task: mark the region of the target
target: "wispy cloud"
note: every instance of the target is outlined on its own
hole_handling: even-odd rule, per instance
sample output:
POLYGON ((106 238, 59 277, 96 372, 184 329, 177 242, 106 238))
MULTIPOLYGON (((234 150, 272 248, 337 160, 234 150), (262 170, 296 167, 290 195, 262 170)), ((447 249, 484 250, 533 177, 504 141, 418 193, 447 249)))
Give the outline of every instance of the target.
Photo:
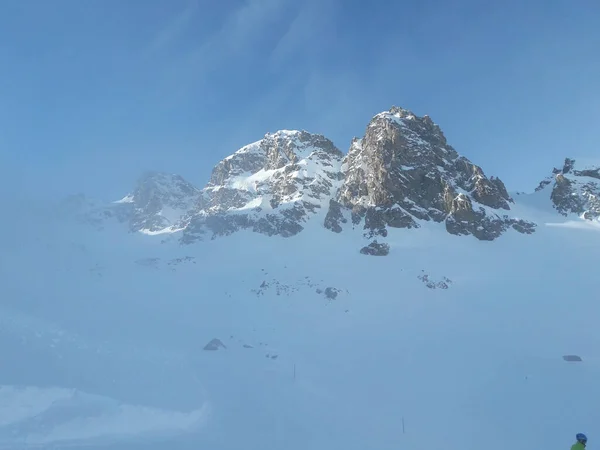
POLYGON ((199 9, 198 0, 190 0, 188 4, 184 9, 168 20, 164 26, 156 35, 143 51, 142 57, 150 57, 159 52, 168 48, 179 40, 191 26, 196 15, 199 9))
POLYGON ((268 25, 277 23, 285 13, 286 9, 291 2, 290 0, 254 0, 232 12, 216 35, 211 38, 212 43, 218 43, 221 50, 228 52, 225 57, 230 56, 247 48, 257 41, 268 25))
POLYGON ((340 5, 339 0, 306 0, 295 11, 295 16, 285 33, 276 44, 270 56, 270 62, 273 67, 284 65, 291 58, 301 58, 308 62, 320 56, 321 52, 329 46, 335 45, 336 31, 336 21, 333 16, 340 5))
MULTIPOLYGON (((176 103, 187 97, 189 92, 201 90, 208 76, 212 75, 232 63, 251 62, 256 56, 256 49, 270 29, 280 23, 288 13, 292 0, 252 0, 228 13, 219 27, 208 36, 204 36, 190 46, 190 41, 186 42, 187 51, 175 55, 171 54, 166 62, 153 61, 161 87, 157 87, 157 92, 168 102, 176 103)), ((199 16, 197 3, 194 2, 178 15, 170 20, 156 37, 149 45, 147 54, 156 53, 157 49, 175 45, 178 39, 182 39, 187 29, 196 25, 194 21, 199 16)), ((188 38, 192 43, 194 38, 188 38)))
POLYGON ((180 63, 197 77, 208 71, 212 71, 229 62, 240 58, 252 60, 256 55, 253 51, 270 27, 276 24, 285 16, 287 8, 292 0, 254 0, 237 9, 233 10, 226 18, 220 28, 187 54, 180 63))
MULTIPOLYGON (((348 134, 348 123, 339 120, 340 116, 362 117, 361 108, 365 108, 366 78, 360 74, 365 70, 353 70, 354 63, 339 56, 340 39, 345 39, 338 32, 342 22, 339 17, 343 4, 341 0, 306 0, 302 2, 291 0, 253 0, 229 11, 211 33, 193 42, 188 31, 198 27, 202 14, 193 3, 168 21, 150 47, 164 49, 170 46, 177 46, 177 40, 184 40, 186 51, 167 54, 163 51, 154 62, 158 84, 151 94, 162 105, 162 110, 176 109, 186 102, 220 98, 225 102, 232 100, 226 92, 228 85, 219 83, 221 72, 224 79, 240 76, 244 71, 261 73, 271 81, 260 93, 260 101, 241 108, 250 112, 226 140, 241 146, 248 136, 261 137, 254 130, 266 131, 281 127, 306 128, 314 132, 321 132, 332 137, 341 148, 347 148, 348 141, 339 137, 348 134), (289 109, 287 117, 273 117, 273 111, 280 111, 289 109), (160 57, 168 58, 161 63, 160 57)), ((363 123, 351 124, 352 133, 362 133, 363 123)))
POLYGON ((600 232, 600 221, 594 221, 582 220, 580 221, 568 221, 560 223, 546 223, 547 226, 552 227, 559 227, 564 228, 579 229, 591 231, 596 231, 600 232))
MULTIPOLYGON (((325 50, 325 40, 330 48, 335 45, 335 21, 332 16, 339 6, 341 0, 309 0, 299 3, 293 0, 252 0, 229 12, 220 25, 210 34, 189 45, 194 38, 189 31, 198 25, 201 16, 197 0, 189 3, 187 7, 166 22, 144 51, 145 57, 166 56, 164 50, 177 45, 178 41, 186 39, 186 46, 190 49, 180 53, 172 52, 168 57, 168 63, 159 67, 160 75, 168 89, 183 91, 191 87, 200 85, 206 76, 212 74, 231 63, 239 64, 250 63, 265 59, 270 70, 276 70, 287 64, 291 57, 312 66, 325 50)), ((154 64, 160 65, 161 61, 155 59, 154 64)))

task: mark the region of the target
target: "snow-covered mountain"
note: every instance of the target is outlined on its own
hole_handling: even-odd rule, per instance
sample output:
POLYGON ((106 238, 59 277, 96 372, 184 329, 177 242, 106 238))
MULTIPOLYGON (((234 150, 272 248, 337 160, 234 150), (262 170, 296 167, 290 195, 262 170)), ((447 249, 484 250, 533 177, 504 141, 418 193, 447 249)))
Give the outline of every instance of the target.
POLYGON ((340 183, 340 168, 343 155, 331 141, 320 135, 313 135, 304 131, 279 131, 273 134, 268 134, 261 140, 244 147, 222 161, 215 167, 196 210, 190 211, 188 226, 184 231, 183 241, 189 243, 201 238, 209 232, 209 236, 228 235, 241 229, 249 229, 268 235, 292 236, 302 231, 304 223, 328 205, 329 200, 335 193, 340 183))
MULTIPOLYGON (((270 236, 291 237, 301 232, 309 222, 315 222, 338 234, 348 228, 360 228, 370 244, 362 246, 364 254, 386 254, 388 245, 384 242, 390 228, 420 228, 427 222, 437 223, 452 235, 470 235, 480 240, 494 240, 509 231, 532 235, 538 225, 533 217, 515 213, 515 201, 500 178, 486 175, 483 169, 458 153, 447 141, 440 127, 428 116, 419 117, 409 110, 393 106, 389 111, 376 114, 368 125, 363 138, 354 138, 346 156, 328 138, 303 131, 278 131, 240 149, 216 165, 209 181, 203 189, 198 189, 177 175, 150 173, 141 178, 133 191, 113 204, 87 204, 83 199, 67 201, 69 211, 76 210, 75 204, 86 205, 78 210, 83 220, 101 227, 111 219, 126 223, 131 231, 149 234, 175 234, 181 243, 188 244, 227 235, 247 229, 270 236)), ((567 159, 563 169, 555 169, 553 176, 543 181, 537 190, 548 189, 547 195, 561 214, 576 214, 587 220, 596 220, 600 214, 598 195, 598 165, 575 169, 573 159, 567 159)))
POLYGON ((597 200, 599 167, 570 160, 530 194, 516 194, 451 148, 437 125, 404 109, 396 108, 373 117, 363 138, 354 140, 346 156, 324 137, 300 131, 279 131, 247 146, 217 164, 207 185, 200 190, 176 175, 146 174, 125 198, 112 203, 93 202, 78 194, 47 215, 20 204, 9 210, 19 221, 0 221, 0 448, 21 449, 40 448, 143 449, 286 450, 463 448, 467 442, 493 449, 570 446, 576 432, 587 432, 591 443, 600 415, 595 400, 600 394, 600 347, 597 257, 600 246, 597 200))

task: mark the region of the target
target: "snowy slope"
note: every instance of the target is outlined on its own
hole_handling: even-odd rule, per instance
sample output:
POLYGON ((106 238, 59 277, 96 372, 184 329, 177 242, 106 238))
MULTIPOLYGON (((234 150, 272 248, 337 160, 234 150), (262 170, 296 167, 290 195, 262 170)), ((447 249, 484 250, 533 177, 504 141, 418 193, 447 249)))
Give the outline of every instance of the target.
POLYGON ((308 221, 303 232, 289 239, 242 230, 228 237, 185 246, 140 234, 126 234, 118 223, 107 224, 103 232, 57 220, 24 220, 17 230, 30 239, 14 243, 14 229, 2 229, 0 328, 3 369, 0 373, 0 442, 7 448, 73 448, 132 449, 315 449, 464 448, 466 442, 485 443, 486 448, 568 448, 576 431, 588 432, 591 445, 600 415, 596 406, 600 390, 600 333, 595 323, 600 311, 596 278, 600 235, 593 231, 545 225, 571 220, 516 197, 512 211, 540 224, 535 234, 508 233, 491 242, 451 235, 432 221, 416 229, 391 229, 386 239, 392 249, 385 259, 360 255, 356 243, 363 239, 361 229, 332 233, 316 221, 308 221), (226 346, 215 351, 202 350, 215 337, 226 346), (580 354, 583 363, 566 363, 562 355, 580 354))

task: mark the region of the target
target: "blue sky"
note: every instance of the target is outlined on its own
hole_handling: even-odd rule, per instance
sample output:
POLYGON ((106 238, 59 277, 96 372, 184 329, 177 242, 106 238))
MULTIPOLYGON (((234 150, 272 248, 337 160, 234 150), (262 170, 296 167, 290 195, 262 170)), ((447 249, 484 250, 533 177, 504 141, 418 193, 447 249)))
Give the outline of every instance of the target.
POLYGON ((345 152, 352 137, 362 135, 371 116, 395 104, 429 116, 442 127, 451 145, 490 174, 500 176, 512 190, 530 190, 566 156, 600 156, 600 3, 594 0, 425 1, 293 0, 52 0, 5 0, 0 3, 0 159, 3 169, 3 185, 15 190, 49 196, 81 192, 114 200, 128 191, 143 170, 153 169, 176 172, 202 187, 215 163, 241 146, 278 129, 302 129, 326 135, 345 152))

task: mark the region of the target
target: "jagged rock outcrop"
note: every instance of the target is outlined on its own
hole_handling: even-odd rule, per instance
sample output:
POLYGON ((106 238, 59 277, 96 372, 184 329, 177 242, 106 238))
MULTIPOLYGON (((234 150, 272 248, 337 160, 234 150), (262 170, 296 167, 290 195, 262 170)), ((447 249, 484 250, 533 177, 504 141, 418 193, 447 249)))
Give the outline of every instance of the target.
POLYGON ((352 222, 355 226, 363 220, 366 236, 370 238, 377 235, 387 236, 387 228, 419 228, 419 220, 445 222, 448 233, 472 235, 483 240, 493 240, 509 228, 531 232, 536 225, 520 220, 512 219, 502 212, 510 211, 510 205, 513 201, 500 179, 486 176, 481 168, 458 154, 447 142, 441 130, 428 116, 418 117, 408 110, 394 107, 389 111, 378 114, 371 121, 362 139, 354 139, 342 166, 344 181, 325 221, 325 226, 335 232, 342 231, 345 217, 341 208, 351 211, 352 222))
POLYGON ((594 220, 600 218, 600 165, 589 165, 585 166, 580 169, 575 169, 578 165, 576 159, 566 158, 562 168, 561 169, 555 168, 552 175, 541 182, 536 189, 537 192, 544 190, 550 190, 550 198, 555 209, 564 216, 571 214, 576 214, 582 218, 588 220, 594 220))
POLYGON ((446 228, 451 234, 460 235, 472 235, 481 240, 494 240, 511 227, 517 231, 524 234, 532 234, 535 230, 536 224, 522 220, 510 218, 506 215, 500 216, 493 214, 486 214, 485 210, 480 208, 479 210, 474 209, 472 200, 466 195, 461 193, 457 197, 453 199, 451 208, 445 222, 446 228))
POLYGON ((389 244, 385 243, 380 243, 375 240, 369 244, 361 249, 360 252, 361 254, 375 256, 385 256, 389 254, 390 248, 389 244))
POLYGON ((338 202, 333 199, 330 199, 328 211, 325 218, 324 223, 324 227, 338 233, 342 231, 342 227, 341 224, 345 224, 348 220, 344 216, 342 210, 342 206, 338 202))

